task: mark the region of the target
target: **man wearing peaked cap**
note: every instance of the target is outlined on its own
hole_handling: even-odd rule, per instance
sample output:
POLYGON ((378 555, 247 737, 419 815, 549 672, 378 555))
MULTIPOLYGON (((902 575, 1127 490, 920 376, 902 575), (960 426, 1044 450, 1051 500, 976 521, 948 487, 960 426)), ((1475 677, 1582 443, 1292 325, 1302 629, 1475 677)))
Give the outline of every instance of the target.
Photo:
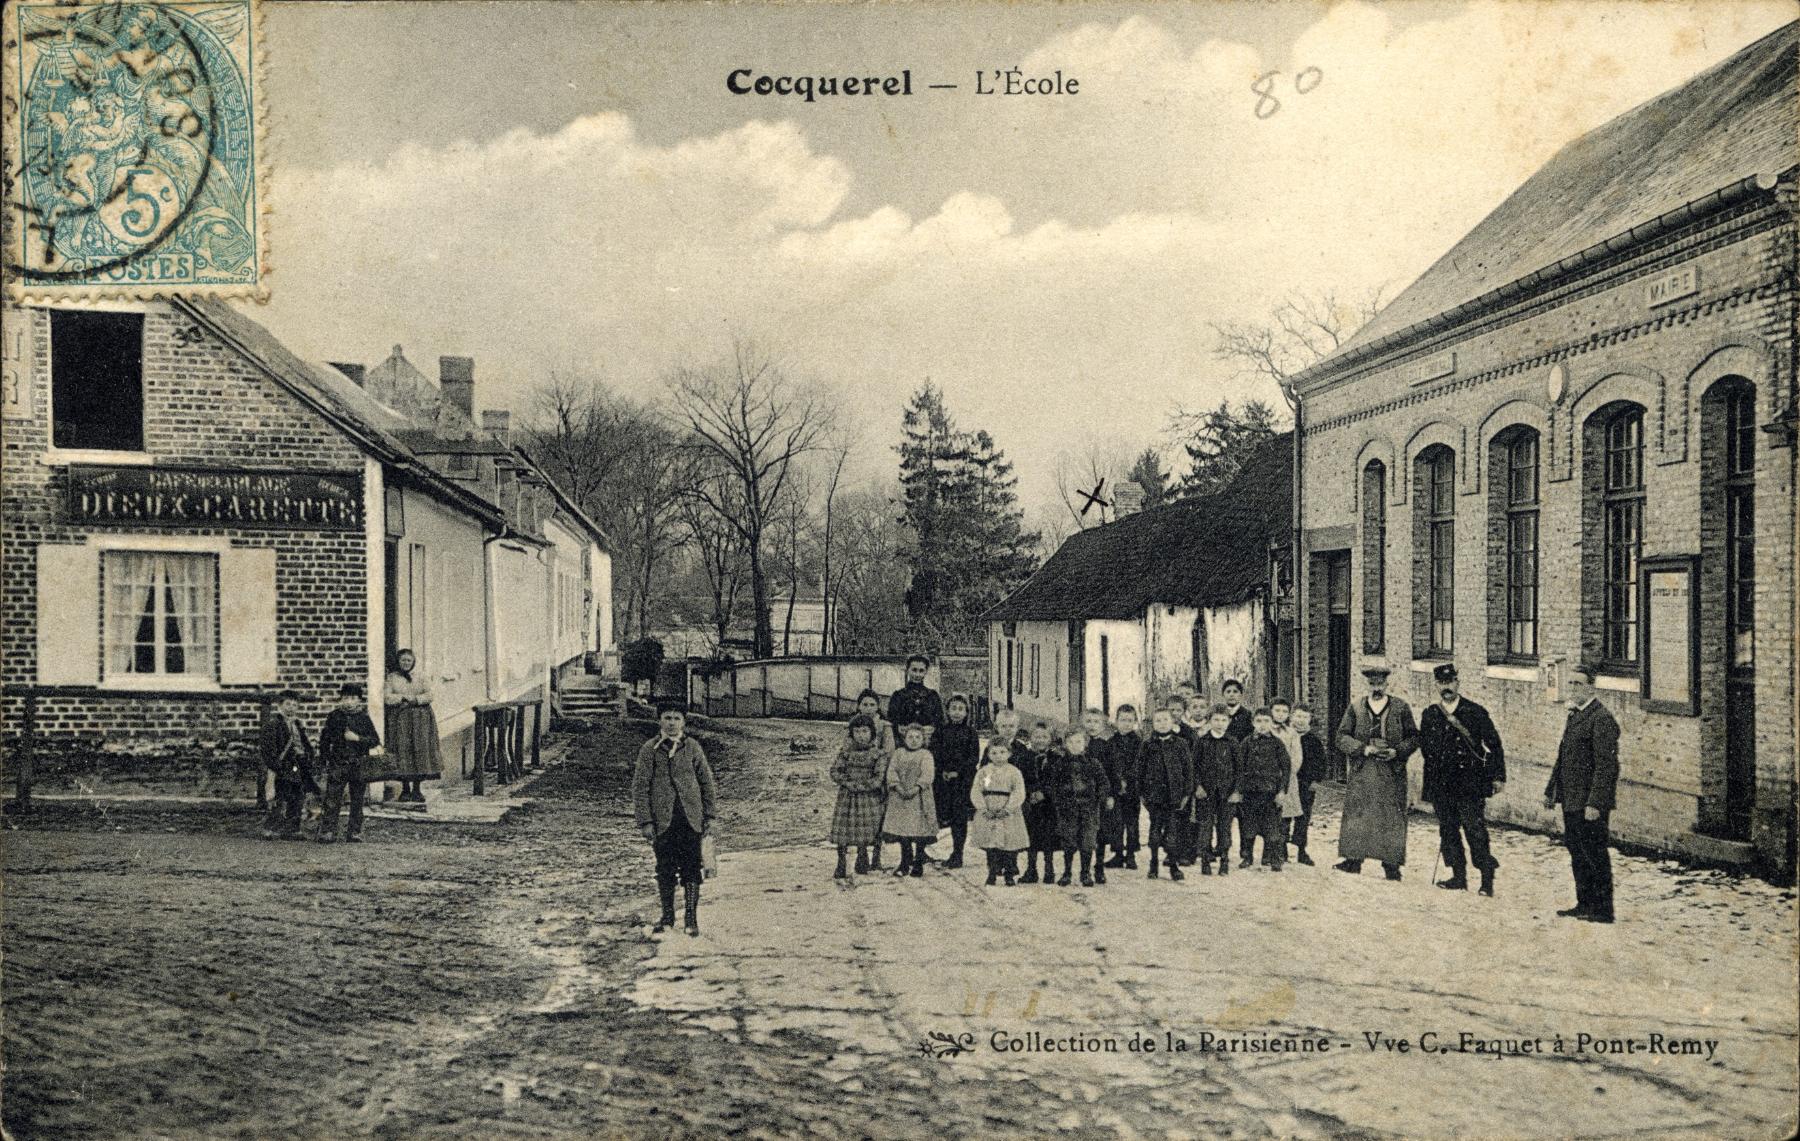
POLYGON ((1501 791, 1505 780, 1503 745, 1486 708, 1460 694, 1457 670, 1453 663, 1441 663, 1433 671, 1440 699, 1423 710, 1419 723, 1420 750, 1424 758, 1422 800, 1431 803, 1438 818, 1442 856, 1452 875, 1437 886, 1454 890, 1467 888, 1464 837, 1467 841, 1467 857, 1481 873, 1481 895, 1493 896, 1496 861, 1491 854, 1485 816, 1485 800, 1501 791))

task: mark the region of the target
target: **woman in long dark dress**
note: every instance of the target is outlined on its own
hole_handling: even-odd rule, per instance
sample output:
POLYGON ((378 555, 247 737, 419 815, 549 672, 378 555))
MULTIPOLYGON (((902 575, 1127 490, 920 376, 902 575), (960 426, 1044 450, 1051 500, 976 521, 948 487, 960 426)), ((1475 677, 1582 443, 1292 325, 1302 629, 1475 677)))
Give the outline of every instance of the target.
POLYGON ((409 648, 398 650, 384 686, 387 761, 384 779, 402 781, 400 801, 423 804, 425 800, 420 785, 422 781, 439 779, 442 772, 436 719, 431 705, 433 694, 427 681, 418 672, 416 655, 409 648))

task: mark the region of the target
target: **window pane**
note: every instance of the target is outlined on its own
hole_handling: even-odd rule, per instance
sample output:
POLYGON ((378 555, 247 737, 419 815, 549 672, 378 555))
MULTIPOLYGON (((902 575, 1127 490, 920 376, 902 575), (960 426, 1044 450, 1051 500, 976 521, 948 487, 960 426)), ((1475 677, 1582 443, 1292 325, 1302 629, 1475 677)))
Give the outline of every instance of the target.
POLYGON ((103 564, 107 585, 102 618, 106 668, 109 673, 215 677, 216 557, 211 555, 108 552, 103 564))
POLYGON ((51 313, 51 363, 53 414, 53 444, 58 447, 143 451, 142 314, 58 310, 51 313))

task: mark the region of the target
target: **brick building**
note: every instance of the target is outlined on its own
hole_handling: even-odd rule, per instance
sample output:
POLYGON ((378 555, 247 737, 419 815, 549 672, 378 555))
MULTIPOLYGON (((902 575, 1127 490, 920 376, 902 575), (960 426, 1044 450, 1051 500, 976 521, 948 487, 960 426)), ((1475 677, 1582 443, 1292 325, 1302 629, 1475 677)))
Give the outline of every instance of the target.
MULTIPOLYGON (((405 438, 421 421, 380 402, 356 383, 360 369, 304 362, 232 307, 212 300, 80 306, 6 306, 4 352, 3 639, 6 731, 18 733, 25 693, 35 691, 35 732, 47 741, 129 749, 149 759, 163 741, 165 762, 205 758, 210 746, 242 751, 260 713, 259 695, 288 687, 323 702, 345 681, 365 682, 379 724, 381 684, 390 652, 410 645, 437 691, 435 708, 451 771, 468 742, 476 705, 545 693, 554 674, 610 638, 609 569, 599 533, 522 453, 487 431, 495 461, 460 477, 429 448, 405 438)), ((460 424, 434 426, 448 435, 477 435, 467 403, 460 424)), ((472 374, 472 363, 449 357, 453 369, 472 374)))
POLYGON ((1796 49, 1800 25, 1788 25, 1692 80, 1568 145, 1333 356, 1297 376, 1300 612, 1308 632, 1301 687, 1336 717, 1372 661, 1392 666, 1397 690, 1416 705, 1434 699, 1429 670, 1441 659, 1458 662, 1466 691, 1493 711, 1507 745, 1510 781, 1491 807, 1501 819, 1550 827, 1540 799, 1563 724, 1558 689, 1572 663, 1590 663, 1623 731, 1622 780, 1613 833, 1623 840, 1792 874, 1795 791, 1795 593, 1796 49))

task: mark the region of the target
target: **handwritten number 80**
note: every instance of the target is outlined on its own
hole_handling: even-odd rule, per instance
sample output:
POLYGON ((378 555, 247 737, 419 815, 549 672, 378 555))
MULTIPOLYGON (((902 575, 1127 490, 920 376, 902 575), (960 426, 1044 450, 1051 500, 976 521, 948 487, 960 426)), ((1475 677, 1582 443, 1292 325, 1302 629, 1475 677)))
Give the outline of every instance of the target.
MULTIPOLYGON (((1259 75, 1250 88, 1258 97, 1254 112, 1257 119, 1268 119, 1281 109, 1281 103, 1273 93, 1275 77, 1280 74, 1277 70, 1259 75)), ((1296 93, 1302 95, 1310 93, 1322 83, 1323 71, 1315 66, 1308 66, 1294 77, 1294 88, 1296 93)))

